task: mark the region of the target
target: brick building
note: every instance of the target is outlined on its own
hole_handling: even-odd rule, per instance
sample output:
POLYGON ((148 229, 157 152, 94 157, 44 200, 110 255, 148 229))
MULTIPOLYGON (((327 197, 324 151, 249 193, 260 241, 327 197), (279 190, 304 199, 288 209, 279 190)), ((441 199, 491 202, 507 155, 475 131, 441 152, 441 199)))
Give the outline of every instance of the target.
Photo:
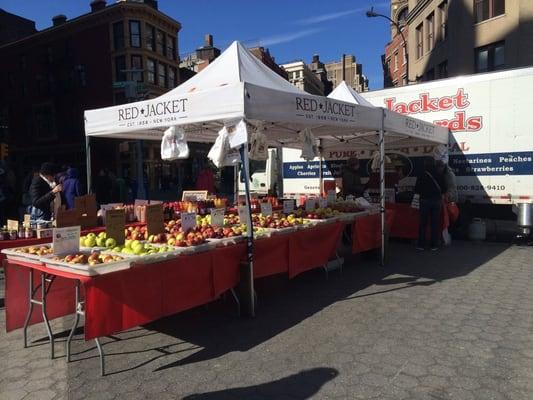
POLYGON ((406 20, 408 13, 408 0, 391 0, 391 19, 397 23, 401 29, 401 34, 398 30, 395 24, 390 23, 391 35, 391 41, 385 46, 385 53, 383 57, 384 83, 384 88, 407 85, 408 81, 408 57, 406 44, 409 38, 409 31, 406 24, 406 20))
MULTIPOLYGON (((179 84, 178 53, 178 33, 181 28, 180 23, 158 11, 156 1, 123 1, 108 5, 105 0, 93 0, 90 4, 90 12, 70 20, 62 15, 53 17, 53 26, 0 47, 0 119, 6 122, 6 139, 10 148, 10 162, 20 178, 33 166, 50 160, 60 164, 66 164, 85 169, 85 142, 83 114, 84 110, 158 96, 179 84)), ((126 150, 128 146, 112 140, 96 139, 92 148, 93 174, 101 168, 108 168, 127 175, 136 171, 131 168, 133 153, 126 150)), ((148 159, 154 152, 153 144, 146 146, 144 150, 148 159)))
POLYGON ((354 55, 346 55, 339 61, 330 62, 325 64, 325 68, 327 72, 327 79, 332 82, 334 90, 342 81, 344 79, 348 85, 358 92, 368 91, 368 80, 363 73, 363 68, 362 64, 357 63, 354 55))
POLYGON ((36 32, 35 22, 19 16, 10 13, 0 8, 0 46, 1 46, 30 35, 36 32))

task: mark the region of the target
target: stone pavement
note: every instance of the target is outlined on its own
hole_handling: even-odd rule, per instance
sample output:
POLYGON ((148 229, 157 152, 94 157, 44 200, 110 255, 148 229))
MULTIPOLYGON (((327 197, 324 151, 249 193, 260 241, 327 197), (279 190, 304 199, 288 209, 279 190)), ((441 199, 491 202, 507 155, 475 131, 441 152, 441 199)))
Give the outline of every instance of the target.
POLYGON ((83 342, 81 331, 73 345, 74 363, 65 364, 63 341, 72 318, 54 320, 53 328, 58 334, 57 359, 50 360, 44 327, 30 327, 31 348, 22 349, 22 331, 5 334, 5 314, 0 311, 0 399, 128 399, 197 399, 201 400, 230 399, 421 399, 444 400, 495 399, 532 400, 533 394, 533 248, 483 243, 454 242, 453 247, 436 253, 416 253, 410 244, 394 243, 391 247, 392 258, 387 269, 378 268, 373 259, 352 258, 342 274, 334 271, 326 281, 322 271, 312 271, 289 282, 283 277, 258 282, 259 306, 256 319, 237 319, 231 298, 104 339, 109 376, 100 378, 94 342, 83 342))

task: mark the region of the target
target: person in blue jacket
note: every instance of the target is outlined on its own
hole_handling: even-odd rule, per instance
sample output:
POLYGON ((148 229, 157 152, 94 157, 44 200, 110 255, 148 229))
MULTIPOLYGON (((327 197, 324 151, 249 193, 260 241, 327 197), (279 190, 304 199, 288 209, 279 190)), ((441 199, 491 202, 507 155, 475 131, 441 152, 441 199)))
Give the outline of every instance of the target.
POLYGON ((75 205, 75 197, 83 196, 84 192, 82 186, 78 177, 78 170, 75 168, 68 168, 66 172, 66 176, 64 180, 63 187, 63 191, 67 209, 72 209, 75 205))

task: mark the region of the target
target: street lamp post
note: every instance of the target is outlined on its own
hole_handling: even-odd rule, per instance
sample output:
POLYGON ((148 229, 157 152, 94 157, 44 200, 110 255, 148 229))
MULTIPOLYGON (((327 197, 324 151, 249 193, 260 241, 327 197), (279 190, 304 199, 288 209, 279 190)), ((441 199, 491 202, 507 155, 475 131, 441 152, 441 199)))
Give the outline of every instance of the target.
POLYGON ((400 34, 403 41, 404 51, 406 64, 407 76, 407 84, 417 82, 410 80, 409 75, 409 55, 407 47, 407 43, 399 22, 393 20, 389 17, 385 15, 374 12, 374 7, 371 7, 371 9, 365 13, 368 18, 380 17, 384 18, 391 22, 396 28, 400 34))

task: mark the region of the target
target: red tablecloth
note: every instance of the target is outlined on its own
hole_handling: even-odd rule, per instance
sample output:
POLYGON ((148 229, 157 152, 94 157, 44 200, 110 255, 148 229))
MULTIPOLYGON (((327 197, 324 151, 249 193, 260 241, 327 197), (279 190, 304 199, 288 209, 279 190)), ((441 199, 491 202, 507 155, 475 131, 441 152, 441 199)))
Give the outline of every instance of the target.
MULTIPOLYGON (((133 265, 130 269, 95 277, 90 277, 49 269, 41 265, 22 262, 6 262, 6 331, 22 327, 28 308, 28 284, 29 270, 33 271, 35 287, 40 283, 38 270, 57 276, 47 296, 47 311, 49 319, 57 318, 74 312, 74 291, 76 279, 81 282, 85 300, 85 340, 111 334, 153 321, 215 300, 220 294, 236 286, 239 281, 239 264, 245 257, 245 244, 241 243, 233 246, 219 247, 210 251, 193 255, 183 255, 161 263, 133 265)), ((278 234, 270 238, 260 239, 254 243, 254 278, 287 272, 291 278, 304 271, 324 265, 334 254, 343 226, 340 222, 288 234, 278 234)), ((40 310, 37 306, 29 323, 43 322, 40 310)))
MULTIPOLYGON (((395 217, 390 230, 390 236, 392 237, 410 239, 418 239, 419 217, 419 210, 413 208, 408 204, 397 203, 395 204, 387 204, 387 209, 394 210, 395 212, 395 217)), ((446 205, 444 203, 441 212, 441 232, 449 226, 449 218, 446 205)), ((428 232, 429 234, 429 227, 428 232)))
MULTIPOLYGON (((362 217, 358 217, 352 225, 352 253, 358 253, 371 250, 376 249, 381 247, 381 217, 379 213, 362 217)), ((387 227, 391 227, 397 217, 395 210, 386 210, 386 223, 387 227)))

